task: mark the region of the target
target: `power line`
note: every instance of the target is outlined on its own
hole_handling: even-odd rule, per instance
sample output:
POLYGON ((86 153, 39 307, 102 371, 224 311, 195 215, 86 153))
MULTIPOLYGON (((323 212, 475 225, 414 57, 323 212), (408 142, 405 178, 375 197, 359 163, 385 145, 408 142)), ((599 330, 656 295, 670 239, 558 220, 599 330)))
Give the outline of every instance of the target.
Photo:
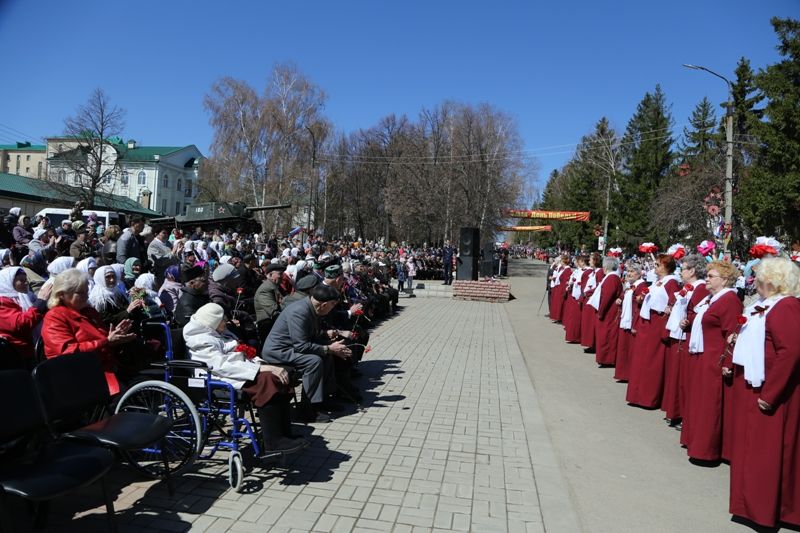
POLYGON ((18 135, 21 136, 21 140, 25 141, 46 140, 42 137, 40 137, 29 135, 17 129, 7 125, 3 123, 0 123, 0 130, 5 130, 4 133, 15 137, 18 135))

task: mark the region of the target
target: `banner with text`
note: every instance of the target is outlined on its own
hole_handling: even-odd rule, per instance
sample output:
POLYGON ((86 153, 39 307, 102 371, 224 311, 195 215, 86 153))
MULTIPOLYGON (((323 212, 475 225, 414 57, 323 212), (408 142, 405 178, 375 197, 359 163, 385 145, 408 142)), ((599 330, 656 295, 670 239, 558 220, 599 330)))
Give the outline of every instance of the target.
POLYGON ((508 231, 531 232, 541 232, 552 231, 552 225, 546 225, 544 226, 500 226, 496 227, 496 231, 508 231))
POLYGON ((590 212, 566 211, 521 210, 507 209, 503 211, 503 216, 513 218, 547 219, 548 220, 575 221, 580 221, 589 222, 590 212))

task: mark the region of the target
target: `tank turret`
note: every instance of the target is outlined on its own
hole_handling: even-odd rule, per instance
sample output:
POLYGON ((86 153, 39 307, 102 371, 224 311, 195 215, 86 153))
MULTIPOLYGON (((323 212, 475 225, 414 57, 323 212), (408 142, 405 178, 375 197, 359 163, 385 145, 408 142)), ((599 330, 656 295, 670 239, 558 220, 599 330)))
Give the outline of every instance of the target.
POLYGON ((242 202, 210 202, 187 206, 185 215, 178 215, 174 217, 162 217, 150 220, 150 224, 156 228, 170 227, 185 228, 194 228, 199 226, 204 230, 224 229, 231 228, 240 233, 261 232, 261 225, 254 217, 254 212, 291 208, 293 204, 282 204, 262 206, 247 206, 242 202))

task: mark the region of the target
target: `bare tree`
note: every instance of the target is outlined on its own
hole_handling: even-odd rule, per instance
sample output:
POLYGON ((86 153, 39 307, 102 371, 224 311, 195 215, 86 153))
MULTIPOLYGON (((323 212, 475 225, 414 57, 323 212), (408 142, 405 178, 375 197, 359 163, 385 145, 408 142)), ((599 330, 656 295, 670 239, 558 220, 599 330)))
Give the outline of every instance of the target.
POLYGON ((119 169, 119 152, 121 140, 117 136, 121 134, 124 128, 125 111, 111 103, 108 97, 102 89, 98 88, 91 94, 87 103, 80 106, 74 115, 65 119, 64 136, 59 141, 55 151, 50 157, 49 173, 46 178, 52 188, 63 198, 84 203, 86 207, 93 207, 98 194, 110 194, 114 191, 115 174, 119 169))

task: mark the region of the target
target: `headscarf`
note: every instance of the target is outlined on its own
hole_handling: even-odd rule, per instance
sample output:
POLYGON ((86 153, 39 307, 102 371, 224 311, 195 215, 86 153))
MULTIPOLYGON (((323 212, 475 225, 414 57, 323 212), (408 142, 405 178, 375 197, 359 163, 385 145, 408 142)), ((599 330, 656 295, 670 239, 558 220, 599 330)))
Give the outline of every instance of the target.
POLYGON ((69 256, 60 256, 53 260, 47 267, 47 269, 51 276, 54 276, 68 269, 72 268, 75 261, 73 257, 69 256))
POLYGON ((37 298, 31 292, 25 293, 18 292, 13 285, 15 277, 20 273, 24 273, 23 267, 8 267, 0 270, 0 296, 14 300, 21 308, 23 312, 29 309, 37 298))
POLYGON ((147 295, 156 306, 161 306, 161 301, 158 295, 155 291, 155 285, 156 279, 154 275, 150 273, 142 273, 136 280, 134 284, 136 288, 144 289, 147 295))
POLYGON ((10 249, 0 248, 0 266, 1 268, 4 263, 5 259, 9 258, 10 261, 11 254, 11 250, 10 249))
POLYGON ((173 281, 180 282, 180 267, 177 265, 172 265, 165 270, 165 277, 168 279, 172 279, 173 281))
POLYGON ((90 257, 78 262, 76 268, 80 271, 84 272, 88 275, 90 275, 89 280, 89 290, 91 291, 94 285, 94 279, 89 271, 94 268, 95 270, 97 267, 96 261, 93 257, 90 257))
POLYGON ((110 305, 117 305, 127 300, 127 296, 125 292, 120 290, 119 285, 111 289, 106 286, 105 276, 109 271, 116 272, 113 267, 108 265, 97 268, 94 275, 94 286, 90 289, 89 298, 90 305, 98 311, 102 313, 110 305))
POLYGON ((124 279, 129 280, 134 280, 137 276, 133 271, 133 266, 138 263, 140 264, 142 262, 137 258, 131 257, 126 260, 123 267, 124 271, 124 279))
POLYGON ((117 286, 123 293, 127 293, 127 289, 123 281, 124 271, 124 265, 119 263, 113 263, 111 266, 114 270, 117 280, 117 286))

